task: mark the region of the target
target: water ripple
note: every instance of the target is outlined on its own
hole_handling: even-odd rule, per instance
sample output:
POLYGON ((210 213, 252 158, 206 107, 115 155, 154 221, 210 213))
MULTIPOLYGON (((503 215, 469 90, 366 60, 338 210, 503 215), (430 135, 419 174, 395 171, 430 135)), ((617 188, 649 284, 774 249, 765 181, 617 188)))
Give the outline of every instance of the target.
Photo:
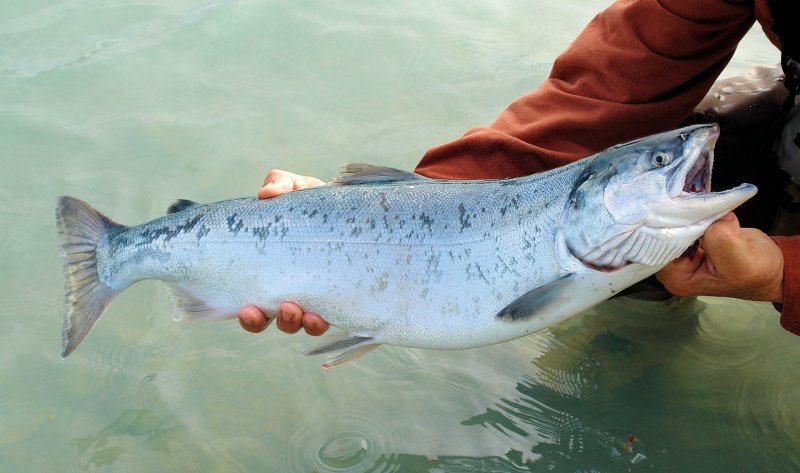
POLYGON ((393 453, 398 451, 400 444, 399 430, 387 429, 392 421, 383 411, 365 406, 329 413, 296 426, 282 438, 278 463, 274 465, 275 471, 305 471, 363 473, 368 471, 377 473, 395 471, 393 453))
POLYGON ((192 2, 182 5, 171 2, 167 4, 155 2, 151 4, 126 2, 114 5, 103 4, 89 7, 79 2, 59 3, 16 15, 0 24, 5 42, 17 46, 5 52, 0 63, 0 77, 30 78, 75 66, 89 64, 109 59, 163 42, 184 28, 201 20, 213 11, 228 4, 234 0, 218 0, 197 5, 192 2), (91 15, 87 15, 87 8, 91 8, 91 15))

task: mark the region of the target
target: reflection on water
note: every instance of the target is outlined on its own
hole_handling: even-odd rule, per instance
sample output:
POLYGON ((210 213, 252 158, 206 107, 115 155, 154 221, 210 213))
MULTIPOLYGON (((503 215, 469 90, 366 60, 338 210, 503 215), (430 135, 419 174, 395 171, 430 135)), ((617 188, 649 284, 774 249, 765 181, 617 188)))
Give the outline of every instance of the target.
MULTIPOLYGON (((122 294, 84 344, 68 360, 59 360, 63 277, 56 249, 53 207, 58 194, 76 195, 90 201, 122 223, 133 224, 157 217, 177 198, 208 201, 254 193, 266 170, 277 166, 328 179, 340 163, 352 160, 409 169, 429 147, 455 137, 471 126, 490 122, 504 104, 541 82, 556 55, 606 1, 506 0, 476 3, 410 0, 327 2, 178 0, 171 1, 31 1, 0 4, 0 147, 4 166, 0 178, 0 380, 0 472, 125 471, 268 472, 798 471, 800 435, 800 339, 781 331, 771 306, 718 299, 674 301, 662 304, 614 300, 546 332, 491 347, 458 351, 428 351, 385 347, 353 364, 334 370, 320 370, 321 359, 298 355, 318 342, 273 331, 253 337, 234 323, 179 325, 171 321, 169 299, 159 283, 141 283, 122 294)), ((757 33, 735 56, 731 70, 738 73, 757 61, 778 62, 777 52, 757 33)))
POLYGON ((86 458, 86 462, 83 466, 86 471, 90 471, 90 467, 94 468, 111 465, 118 456, 128 450, 120 445, 129 437, 143 437, 136 442, 142 446, 166 454, 171 451, 164 435, 161 419, 148 410, 124 410, 117 419, 96 434, 83 438, 77 438, 73 440, 73 444, 78 452, 80 459, 86 458))
POLYGON ((774 364, 777 337, 772 327, 776 316, 766 304, 751 304, 752 314, 736 314, 737 304, 718 300, 674 300, 666 305, 620 299, 605 303, 593 311, 592 319, 570 322, 552 331, 551 347, 532 363, 540 370, 538 376, 522 376, 514 398, 502 398, 497 405, 463 423, 494 429, 506 435, 527 437, 534 431, 542 440, 526 453, 538 457, 537 466, 549 471, 691 471, 798 471, 800 458, 791 446, 796 440, 800 400, 786 398, 800 392, 796 381, 799 371, 791 362, 774 364))

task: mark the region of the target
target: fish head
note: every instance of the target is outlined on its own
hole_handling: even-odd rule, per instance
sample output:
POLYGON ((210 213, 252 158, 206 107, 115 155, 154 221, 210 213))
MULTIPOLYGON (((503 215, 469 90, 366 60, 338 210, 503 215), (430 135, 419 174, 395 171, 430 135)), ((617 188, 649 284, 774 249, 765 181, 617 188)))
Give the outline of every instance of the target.
POLYGON ((757 188, 748 183, 720 192, 711 192, 711 178, 715 143, 719 135, 719 128, 712 123, 673 130, 615 146, 592 157, 572 189, 559 226, 559 238, 569 254, 594 269, 613 270, 631 263, 664 265, 681 254, 703 234, 709 225, 755 195, 757 188))

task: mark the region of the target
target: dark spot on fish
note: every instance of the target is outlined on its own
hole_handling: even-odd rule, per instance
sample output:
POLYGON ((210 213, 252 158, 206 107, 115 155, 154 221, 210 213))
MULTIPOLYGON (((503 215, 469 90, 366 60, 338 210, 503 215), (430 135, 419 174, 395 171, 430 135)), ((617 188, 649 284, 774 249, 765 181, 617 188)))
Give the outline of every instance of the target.
POLYGON ((486 282, 489 283, 488 279, 487 279, 482 270, 480 266, 476 263, 474 266, 478 274, 478 276, 486 282))
POLYGON ((461 226, 461 232, 463 232, 463 230, 472 226, 469 220, 469 217, 463 204, 464 203, 460 204, 459 205, 459 210, 461 226))
POLYGON ((211 229, 204 225, 197 231, 196 237, 198 241, 200 240, 210 233, 211 229))
POLYGON ((199 214, 182 224, 173 226, 166 226, 154 229, 146 229, 139 235, 141 240, 135 245, 140 246, 149 244, 157 240, 163 236, 166 243, 180 234, 190 232, 198 223, 203 218, 204 214, 199 214))
POLYGON ((269 237, 270 233, 269 231, 271 224, 268 223, 266 226, 258 227, 253 227, 251 230, 252 234, 257 238, 262 241, 266 240, 269 237))
POLYGON ((387 289, 389 281, 388 280, 388 273, 383 272, 376 283, 376 285, 371 288, 372 292, 381 292, 387 289))
POLYGON ((434 223, 434 219, 429 216, 423 212, 423 213, 420 214, 420 218, 423 222, 423 226, 427 226, 432 229, 432 224, 434 223))
POLYGON ((386 201, 386 196, 385 192, 380 192, 379 195, 379 204, 382 208, 383 210, 388 212, 389 208, 386 201))
POLYGON ((437 272, 439 268, 441 254, 437 253, 430 253, 427 258, 427 268, 429 273, 433 273, 437 272))
POLYGON ((228 216, 226 220, 229 231, 236 234, 240 231, 243 226, 243 221, 240 219, 237 221, 238 214, 235 213, 229 216, 228 216))

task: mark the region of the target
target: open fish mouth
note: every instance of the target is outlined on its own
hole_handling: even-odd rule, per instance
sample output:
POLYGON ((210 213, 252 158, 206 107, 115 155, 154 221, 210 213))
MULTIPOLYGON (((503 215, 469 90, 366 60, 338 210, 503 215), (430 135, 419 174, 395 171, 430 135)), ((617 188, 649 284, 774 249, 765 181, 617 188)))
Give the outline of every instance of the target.
POLYGON ((686 174, 684 179, 684 183, 682 191, 686 193, 694 193, 711 192, 711 177, 713 162, 713 153, 714 145, 716 141, 716 136, 713 140, 709 140, 703 148, 686 174))
POLYGON ((671 179, 669 195, 674 198, 679 198, 687 194, 696 194, 711 193, 711 180, 715 145, 720 133, 717 125, 709 125, 690 132, 687 136, 683 154, 687 157, 686 162, 676 169, 671 179))
POLYGON ((715 145, 720 133, 717 125, 711 124, 699 127, 686 134, 683 154, 685 161, 673 171, 667 182, 667 192, 671 202, 658 209, 666 215, 672 214, 671 223, 665 226, 689 225, 719 218, 757 193, 756 187, 751 184, 742 184, 733 188, 717 192, 711 192, 711 180, 715 145))

